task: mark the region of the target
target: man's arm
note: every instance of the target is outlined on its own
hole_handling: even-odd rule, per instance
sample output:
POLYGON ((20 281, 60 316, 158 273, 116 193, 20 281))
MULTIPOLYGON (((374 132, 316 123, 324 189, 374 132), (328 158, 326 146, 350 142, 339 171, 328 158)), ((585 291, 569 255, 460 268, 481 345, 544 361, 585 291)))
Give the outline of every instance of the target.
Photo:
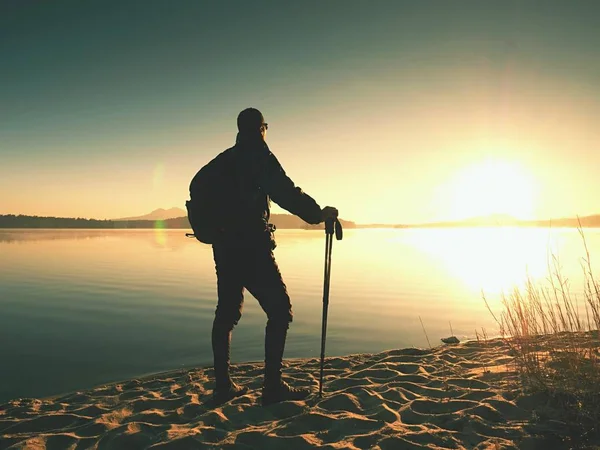
POLYGON ((288 177, 276 157, 271 153, 267 165, 267 171, 264 184, 266 192, 277 204, 291 213, 298 216, 310 224, 318 224, 325 220, 324 211, 327 210, 329 215, 333 213, 329 207, 322 210, 315 200, 307 194, 303 192, 301 188, 296 186, 292 180, 288 177))

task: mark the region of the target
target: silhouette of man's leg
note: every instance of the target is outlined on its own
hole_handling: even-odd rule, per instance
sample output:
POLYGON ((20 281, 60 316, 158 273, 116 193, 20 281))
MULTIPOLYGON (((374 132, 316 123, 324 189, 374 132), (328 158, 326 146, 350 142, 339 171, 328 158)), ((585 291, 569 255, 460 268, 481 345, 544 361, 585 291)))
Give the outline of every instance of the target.
POLYGON ((213 253, 216 267, 218 300, 212 331, 212 346, 213 350, 216 390, 221 391, 229 389, 231 382, 229 371, 230 367, 230 351, 232 330, 241 317, 244 297, 244 289, 242 279, 243 265, 241 261, 242 255, 232 249, 217 246, 213 246, 213 253))
POLYGON ((245 276, 245 285, 249 292, 257 299, 268 318, 265 333, 265 384, 279 384, 281 377, 281 368, 288 327, 293 318, 290 298, 271 249, 259 249, 251 256, 245 276))

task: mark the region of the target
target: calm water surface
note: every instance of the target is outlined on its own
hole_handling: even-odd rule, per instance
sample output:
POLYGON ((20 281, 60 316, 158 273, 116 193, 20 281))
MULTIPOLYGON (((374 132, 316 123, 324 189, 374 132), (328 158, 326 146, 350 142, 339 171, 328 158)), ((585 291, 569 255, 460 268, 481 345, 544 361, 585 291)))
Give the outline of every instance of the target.
MULTIPOLYGON (((182 367, 212 365, 210 332, 216 301, 216 280, 211 248, 185 237, 183 230, 0 230, 0 402, 17 397, 37 397, 55 395, 104 383, 182 367)), ((522 282, 527 270, 534 279, 546 277, 548 249, 557 252, 574 293, 581 293, 583 244, 576 229, 503 229, 462 229, 346 230, 343 242, 334 241, 327 347, 328 356, 428 345, 419 317, 423 320, 431 345, 437 345, 441 337, 450 336, 450 322, 455 335, 462 339, 475 338, 475 331, 484 328, 491 337, 499 330, 480 297, 483 288, 494 310, 500 312, 500 292, 522 282)), ((292 298, 295 317, 290 329, 285 357, 319 357, 325 235, 320 231, 278 230, 276 256, 292 298)), ((247 293, 243 316, 233 335, 232 361, 262 361, 265 316, 255 299, 247 293)), ((600 254, 600 230, 590 229, 584 231, 592 257, 600 254)))

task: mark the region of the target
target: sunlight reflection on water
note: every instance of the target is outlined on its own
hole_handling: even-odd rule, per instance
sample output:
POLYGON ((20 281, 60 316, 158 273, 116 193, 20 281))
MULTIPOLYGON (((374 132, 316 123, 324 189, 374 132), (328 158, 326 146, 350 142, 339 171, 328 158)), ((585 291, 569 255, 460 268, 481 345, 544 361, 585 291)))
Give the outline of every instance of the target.
POLYGON ((491 229, 483 228, 445 230, 411 230, 411 240, 416 247, 440 260, 449 272, 475 291, 482 290, 488 293, 497 294, 514 286, 524 286, 527 273, 534 279, 544 278, 547 271, 547 254, 560 251, 556 235, 552 236, 550 230, 530 229, 521 229, 513 227, 491 229))
MULTIPOLYGON (((0 342, 0 359, 7 364, 0 376, 0 400, 17 395, 48 395, 100 383, 183 366, 211 364, 210 331, 216 299, 215 274, 211 248, 184 236, 186 230, 155 229, 151 230, 0 230, 0 342)), ((391 348, 428 345, 419 322, 420 316, 433 343, 450 334, 449 323, 459 338, 475 338, 475 330, 484 328, 491 337, 498 329, 480 297, 483 289, 493 310, 499 312, 501 291, 523 284, 527 272, 536 280, 546 277, 549 250, 559 255, 565 276, 569 278, 574 293, 581 292, 583 244, 576 229, 477 228, 473 229, 418 229, 346 230, 343 242, 334 241, 327 348, 328 356, 379 351, 391 348)), ((278 230, 276 256, 291 296, 294 309, 294 321, 291 328, 285 357, 315 357, 319 356, 323 277, 324 237, 322 231, 278 230)), ((257 302, 247 293, 242 320, 234 332, 232 355, 233 361, 262 361, 265 317, 257 302)), ((600 230, 588 229, 585 233, 592 257, 600 253, 600 230)))

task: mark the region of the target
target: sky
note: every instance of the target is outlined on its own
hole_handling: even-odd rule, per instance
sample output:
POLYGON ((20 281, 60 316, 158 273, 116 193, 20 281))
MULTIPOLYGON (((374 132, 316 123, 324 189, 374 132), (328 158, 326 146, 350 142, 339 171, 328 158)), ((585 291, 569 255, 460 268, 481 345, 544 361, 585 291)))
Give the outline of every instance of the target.
POLYGON ((600 3, 593 1, 464 1, 344 0, 288 2, 270 1, 34 1, 0 0, 0 214, 25 214, 104 219, 141 215, 158 208, 184 207, 191 178, 207 161, 235 143, 237 113, 250 106, 260 109, 269 125, 267 141, 289 176, 321 205, 337 206, 342 218, 360 223, 416 223, 464 218, 487 214, 509 214, 522 218, 550 218, 599 213, 600 118, 600 3))

